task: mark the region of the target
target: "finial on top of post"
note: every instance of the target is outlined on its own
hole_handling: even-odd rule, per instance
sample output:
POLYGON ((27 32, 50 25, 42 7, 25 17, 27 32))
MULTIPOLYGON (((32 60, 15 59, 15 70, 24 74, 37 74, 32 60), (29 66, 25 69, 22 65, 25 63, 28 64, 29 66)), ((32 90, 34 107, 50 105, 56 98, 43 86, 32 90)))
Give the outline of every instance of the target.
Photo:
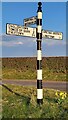
POLYGON ((40 2, 38 2, 38 8, 37 12, 42 12, 41 5, 43 4, 40 2))
POLYGON ((40 2, 38 2, 38 5, 41 6, 43 4, 40 2))

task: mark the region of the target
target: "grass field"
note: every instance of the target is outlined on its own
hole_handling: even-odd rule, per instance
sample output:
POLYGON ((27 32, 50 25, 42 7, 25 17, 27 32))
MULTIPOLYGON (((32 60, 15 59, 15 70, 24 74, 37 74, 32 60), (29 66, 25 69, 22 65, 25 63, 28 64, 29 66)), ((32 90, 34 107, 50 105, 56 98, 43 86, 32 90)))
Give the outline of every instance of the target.
POLYGON ((68 106, 67 108, 68 100, 67 93, 62 91, 58 91, 50 89, 44 89, 44 94, 43 105, 37 105, 36 100, 36 88, 32 87, 26 87, 11 85, 5 85, 4 87, 3 85, 2 94, 2 107, 3 111, 2 112, 3 118, 51 118, 53 120, 53 119, 58 120, 68 120, 68 106))
MULTIPOLYGON (((26 79, 34 79, 34 81, 37 77, 36 76, 37 73, 36 72, 37 69, 36 64, 36 58, 29 58, 31 57, 27 58, 28 57, 24 58, 3 58, 2 61, 2 78, 5 79, 23 79, 21 80, 26 79)), ((42 60, 43 76, 43 80, 50 80, 54 81, 52 80, 61 81, 65 81, 67 80, 68 82, 68 73, 67 75, 68 71, 68 56, 67 58, 65 57, 50 57, 44 58, 44 56, 42 60)))

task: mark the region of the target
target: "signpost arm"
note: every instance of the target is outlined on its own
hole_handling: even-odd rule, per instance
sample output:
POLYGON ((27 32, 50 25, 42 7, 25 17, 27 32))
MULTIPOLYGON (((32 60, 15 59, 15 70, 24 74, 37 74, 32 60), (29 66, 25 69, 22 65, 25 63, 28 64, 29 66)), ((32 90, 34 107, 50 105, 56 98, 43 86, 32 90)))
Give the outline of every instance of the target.
POLYGON ((43 95, 42 82, 42 65, 41 67, 42 63, 42 57, 41 48, 42 34, 42 12, 41 7, 42 3, 40 1, 38 4, 37 17, 37 102, 38 104, 42 104, 43 102, 43 95))

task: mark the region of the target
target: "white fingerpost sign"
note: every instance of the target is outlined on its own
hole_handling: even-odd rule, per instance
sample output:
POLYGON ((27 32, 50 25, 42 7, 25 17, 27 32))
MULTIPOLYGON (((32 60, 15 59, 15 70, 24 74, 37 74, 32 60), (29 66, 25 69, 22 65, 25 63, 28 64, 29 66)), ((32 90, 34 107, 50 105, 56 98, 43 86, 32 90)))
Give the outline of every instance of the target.
POLYGON ((34 28, 23 26, 18 25, 14 24, 8 24, 7 22, 6 27, 6 33, 9 35, 14 35, 21 36, 32 37, 36 37, 36 28, 34 28))
POLYGON ((36 22, 37 16, 33 17, 35 16, 28 18, 24 19, 24 26, 31 24, 36 24, 36 22))

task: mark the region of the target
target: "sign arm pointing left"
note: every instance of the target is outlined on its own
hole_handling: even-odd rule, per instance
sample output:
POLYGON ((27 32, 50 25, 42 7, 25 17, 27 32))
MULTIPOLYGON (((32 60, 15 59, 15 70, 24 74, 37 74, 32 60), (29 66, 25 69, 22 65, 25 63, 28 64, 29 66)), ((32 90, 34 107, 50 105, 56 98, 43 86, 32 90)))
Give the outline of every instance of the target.
POLYGON ((18 25, 14 24, 8 24, 7 22, 6 27, 6 34, 11 35, 21 36, 32 37, 36 37, 36 28, 34 28, 23 26, 18 25))

